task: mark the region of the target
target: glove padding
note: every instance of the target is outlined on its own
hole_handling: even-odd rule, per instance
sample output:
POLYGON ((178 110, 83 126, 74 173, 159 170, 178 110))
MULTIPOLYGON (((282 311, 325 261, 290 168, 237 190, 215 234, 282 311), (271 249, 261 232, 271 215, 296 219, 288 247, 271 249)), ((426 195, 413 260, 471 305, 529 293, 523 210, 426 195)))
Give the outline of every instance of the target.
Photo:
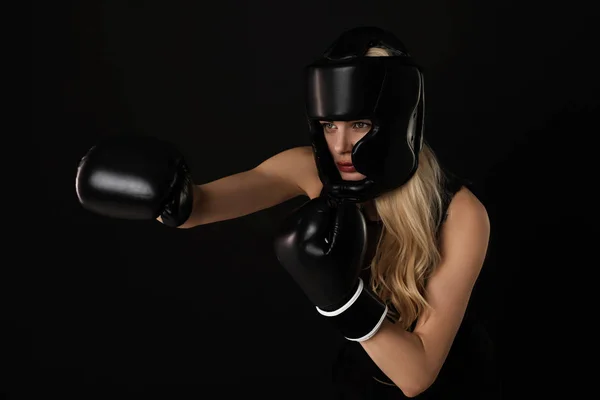
POLYGON ((347 339, 361 342, 371 337, 377 332, 387 313, 387 306, 368 289, 360 278, 360 272, 365 256, 367 241, 366 220, 356 204, 335 201, 329 197, 320 197, 309 201, 295 211, 283 222, 275 240, 275 251, 278 259, 316 307, 320 314, 326 316, 347 339))
POLYGON ((184 223, 191 214, 193 203, 193 183, 189 169, 182 156, 171 144, 152 137, 138 136, 118 136, 107 139, 91 148, 79 163, 76 178, 76 190, 79 201, 85 209, 108 217, 136 220, 148 220, 160 217, 165 225, 176 227, 184 223))

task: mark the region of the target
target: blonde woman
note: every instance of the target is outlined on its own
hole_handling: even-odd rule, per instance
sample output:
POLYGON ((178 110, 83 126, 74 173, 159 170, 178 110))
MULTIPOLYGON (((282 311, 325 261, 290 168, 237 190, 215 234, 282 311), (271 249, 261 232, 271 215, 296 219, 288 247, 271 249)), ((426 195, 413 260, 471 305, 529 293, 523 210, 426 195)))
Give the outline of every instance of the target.
POLYGON ((399 399, 409 397, 433 399, 499 399, 487 337, 466 311, 487 252, 490 224, 485 207, 461 180, 441 168, 432 149, 423 138, 424 102, 423 75, 400 41, 391 34, 378 28, 360 27, 343 33, 322 57, 306 69, 306 100, 311 146, 290 149, 275 155, 252 169, 205 184, 193 185, 186 163, 171 145, 146 137, 113 138, 92 148, 80 163, 77 178, 77 191, 81 204, 88 209, 109 216, 134 219, 155 218, 172 227, 186 228, 241 217, 276 205, 301 195, 310 199, 283 221, 275 242, 276 256, 319 312, 347 339, 332 370, 337 399, 399 399))

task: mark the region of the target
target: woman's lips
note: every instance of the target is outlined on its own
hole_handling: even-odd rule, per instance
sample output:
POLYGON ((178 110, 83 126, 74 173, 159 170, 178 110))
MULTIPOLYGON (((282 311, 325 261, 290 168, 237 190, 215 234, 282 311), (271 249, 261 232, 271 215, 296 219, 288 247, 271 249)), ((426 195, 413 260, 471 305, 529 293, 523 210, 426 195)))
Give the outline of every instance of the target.
POLYGON ((337 163, 337 168, 338 166, 339 171, 349 173, 356 172, 356 170, 353 165, 352 163, 337 163))

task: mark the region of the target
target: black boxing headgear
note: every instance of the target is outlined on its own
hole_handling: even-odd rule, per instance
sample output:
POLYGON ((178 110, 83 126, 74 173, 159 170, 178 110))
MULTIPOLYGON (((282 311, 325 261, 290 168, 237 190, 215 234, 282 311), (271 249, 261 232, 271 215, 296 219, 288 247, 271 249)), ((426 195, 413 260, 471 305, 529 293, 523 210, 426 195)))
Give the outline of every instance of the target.
POLYGON ((359 27, 343 33, 324 54, 321 58, 306 68, 306 108, 312 145, 319 174, 326 193, 335 198, 358 202, 369 200, 401 186, 411 179, 418 166, 418 157, 422 147, 424 110, 424 85, 421 69, 414 62, 402 42, 390 33, 376 27, 359 27), (342 179, 327 145, 321 121, 350 121, 370 118, 372 125, 368 133, 355 144, 352 150, 352 160, 355 170, 367 177, 359 181, 346 181, 342 179), (388 50, 389 57, 365 56, 371 47, 378 47, 388 50))

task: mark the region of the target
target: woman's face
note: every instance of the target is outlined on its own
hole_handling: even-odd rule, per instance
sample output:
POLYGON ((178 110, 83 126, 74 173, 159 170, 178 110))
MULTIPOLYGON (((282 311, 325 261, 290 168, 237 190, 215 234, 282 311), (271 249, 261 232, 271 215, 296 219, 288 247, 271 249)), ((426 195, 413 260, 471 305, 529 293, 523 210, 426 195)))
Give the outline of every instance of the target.
POLYGON ((364 180, 365 176, 357 172, 352 165, 351 155, 354 144, 367 134, 371 128, 372 124, 371 120, 340 121, 320 121, 331 154, 343 180, 352 181, 364 180))

